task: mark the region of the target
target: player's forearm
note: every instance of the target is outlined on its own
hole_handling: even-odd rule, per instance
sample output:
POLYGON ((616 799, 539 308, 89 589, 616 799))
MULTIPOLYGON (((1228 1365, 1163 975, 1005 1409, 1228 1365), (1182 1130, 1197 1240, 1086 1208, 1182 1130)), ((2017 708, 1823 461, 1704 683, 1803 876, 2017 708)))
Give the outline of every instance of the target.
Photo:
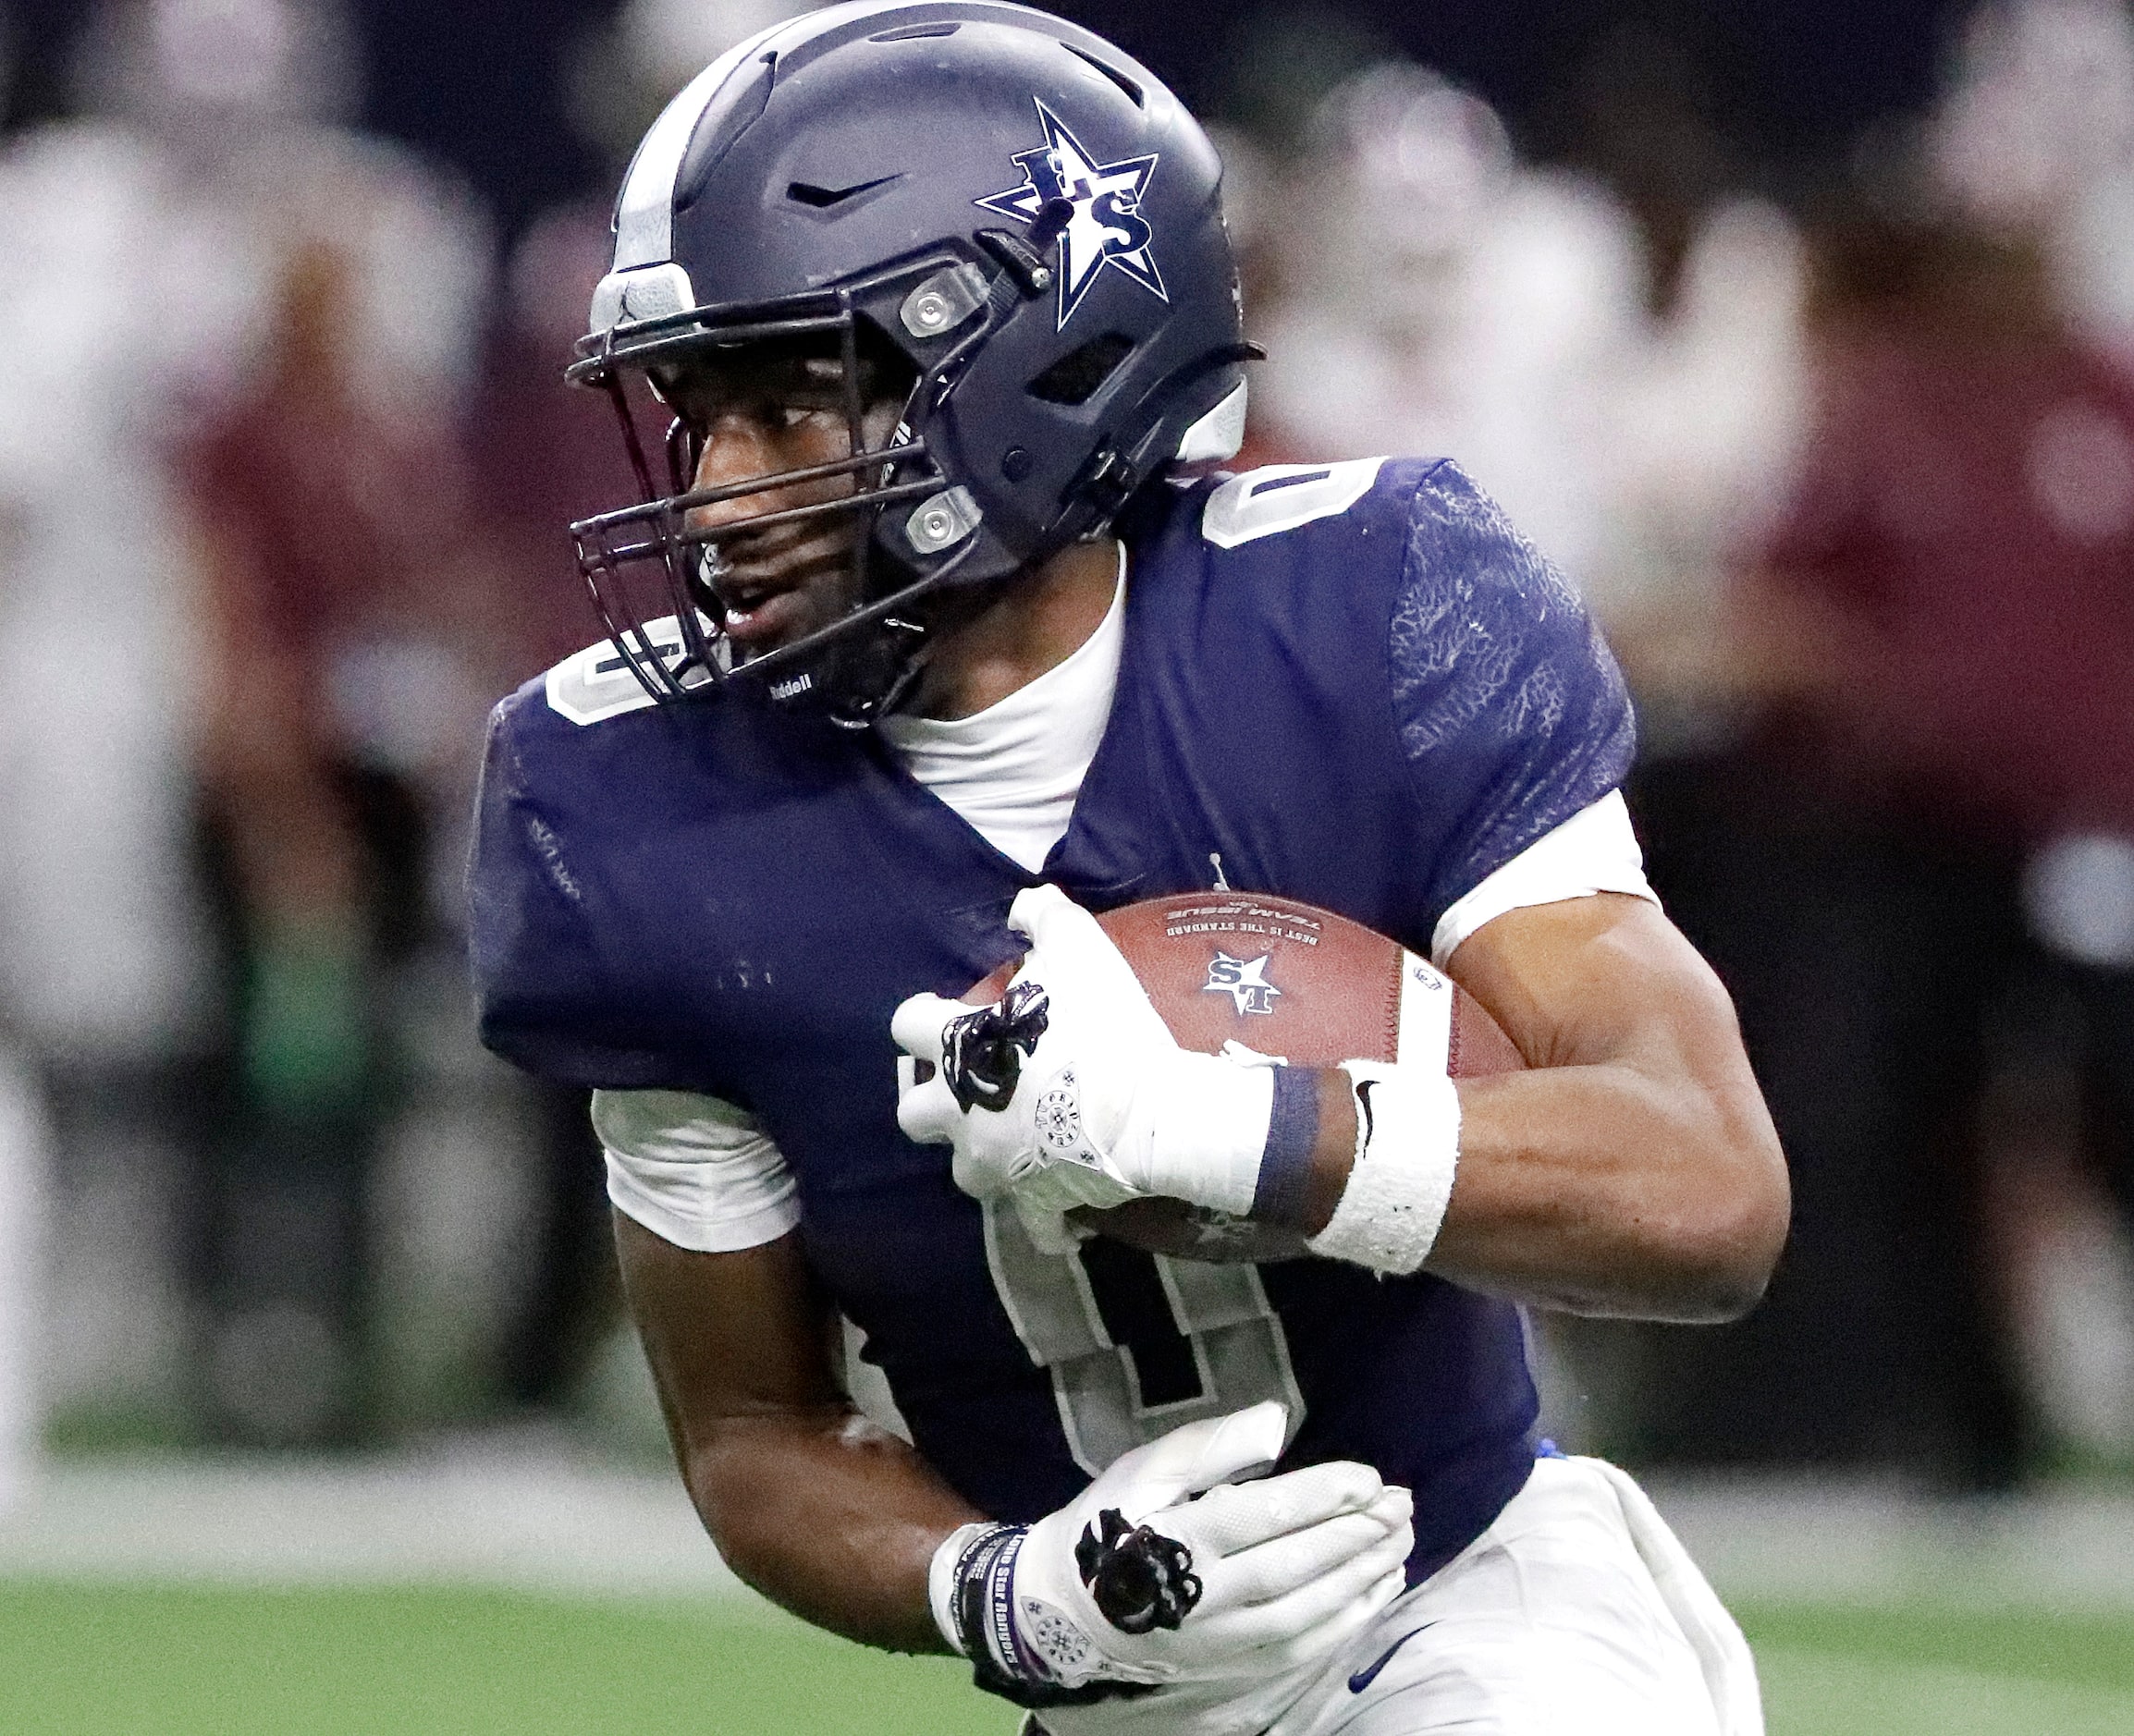
POLYGON ((1679 1080, 1659 1081, 1625 1066, 1591 1064, 1463 1082, 1459 1155, 1451 1201, 1428 1267, 1469 1285, 1576 1312, 1695 1322, 1735 1318, 1760 1297, 1782 1246, 1790 1212, 1784 1166, 1760 1099, 1679 1080))
POLYGON ((1450 972, 1488 1008, 1527 1059, 1527 1071, 1459 1082, 1458 1155, 1448 1209, 1429 1258, 1430 1268, 1468 1283, 1576 1311, 1692 1321, 1735 1318, 1760 1296, 1783 1243, 1791 1207, 1783 1153, 1746 1055, 1730 999, 1716 975, 1654 905, 1606 895, 1512 912, 1481 929, 1453 956, 1450 972))
POLYGON ((903 1652, 948 1651, 927 1603, 927 1571, 935 1548, 953 1529, 984 1516, 955 1496, 905 1443, 849 1412, 815 1415, 748 1417, 724 1420, 681 1449, 685 1480, 703 1521, 730 1567, 755 1589, 803 1619, 864 1644, 903 1652))
POLYGON ((865 1423, 852 1408, 831 1362, 834 1318, 812 1279, 796 1233, 732 1253, 694 1253, 670 1243, 619 1210, 614 1219, 621 1273, 684 1479, 703 1522, 728 1561, 745 1581, 804 1619, 864 1643, 908 1652, 944 1649, 927 1608, 926 1570, 935 1546, 953 1529, 978 1517, 903 1441, 865 1423))
MULTIPOLYGON (((1784 1232, 1787 1210, 1784 1169, 1760 1098, 1675 1078, 1655 1079, 1627 1065, 1582 1065, 1461 1081, 1451 1196, 1426 1262, 1428 1268, 1477 1288, 1576 1312, 1688 1321, 1733 1318, 1760 1296, 1784 1232)), ((1326 1069, 1318 1074, 1318 1131, 1301 1229, 1315 1236, 1326 1229, 1346 1191, 1358 1144, 1355 1096, 1346 1071, 1326 1069)))

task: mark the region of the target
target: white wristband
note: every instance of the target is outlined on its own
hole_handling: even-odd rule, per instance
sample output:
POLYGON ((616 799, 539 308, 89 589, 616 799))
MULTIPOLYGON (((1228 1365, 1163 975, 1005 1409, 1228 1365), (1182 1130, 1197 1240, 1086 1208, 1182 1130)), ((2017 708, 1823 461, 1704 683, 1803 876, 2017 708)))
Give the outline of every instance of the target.
POLYGON ((973 1522, 955 1530, 939 1545, 930 1559, 928 1578, 928 1598, 933 1620, 950 1644, 960 1655, 966 1655, 953 1613, 953 1602, 958 1583, 958 1569, 967 1549, 978 1537, 999 1527, 987 1522, 973 1522))
POLYGON ((1351 1079, 1358 1110, 1357 1152, 1344 1190, 1328 1226, 1306 1243, 1315 1254, 1357 1263, 1384 1274, 1408 1274, 1419 1268, 1433 1246, 1450 1201, 1458 1154, 1461 1105, 1453 1081, 1441 1072, 1354 1059, 1342 1065, 1351 1079))

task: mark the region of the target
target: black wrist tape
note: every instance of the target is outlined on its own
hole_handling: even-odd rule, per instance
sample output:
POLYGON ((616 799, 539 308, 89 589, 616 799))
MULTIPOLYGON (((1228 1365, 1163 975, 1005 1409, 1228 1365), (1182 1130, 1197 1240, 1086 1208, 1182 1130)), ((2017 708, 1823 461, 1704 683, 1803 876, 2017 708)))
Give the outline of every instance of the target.
POLYGON ((1148 1692, 1142 1684, 1098 1681, 1070 1689, 1053 1680, 1041 1662, 1022 1641, 1016 1628, 1012 1598, 1014 1562, 1028 1534, 1027 1527, 1000 1525, 974 1538, 958 1562, 952 1608, 957 1640, 973 1664, 975 1686, 1025 1708, 1079 1705, 1148 1692))
POLYGON ((1271 1115, 1250 1215, 1255 1221, 1292 1228, 1303 1228, 1319 1119, 1317 1076, 1313 1070, 1283 1066, 1274 1069, 1271 1115))

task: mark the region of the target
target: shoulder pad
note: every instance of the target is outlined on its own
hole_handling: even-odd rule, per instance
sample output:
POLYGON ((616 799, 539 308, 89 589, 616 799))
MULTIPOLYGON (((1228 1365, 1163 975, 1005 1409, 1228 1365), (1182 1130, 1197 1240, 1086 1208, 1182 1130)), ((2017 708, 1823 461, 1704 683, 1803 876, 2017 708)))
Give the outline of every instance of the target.
POLYGON ((1229 479, 1208 497, 1200 525, 1206 541, 1224 550, 1345 513, 1371 490, 1386 459, 1381 457, 1317 465, 1271 465, 1229 479))
MULTIPOLYGON (((638 679, 613 642, 605 639, 564 659, 546 672, 544 684, 548 707, 575 725, 585 726, 652 706, 656 703, 638 679)), ((681 656, 681 645, 674 617, 668 617, 648 623, 644 630, 655 654, 667 661, 681 656)))

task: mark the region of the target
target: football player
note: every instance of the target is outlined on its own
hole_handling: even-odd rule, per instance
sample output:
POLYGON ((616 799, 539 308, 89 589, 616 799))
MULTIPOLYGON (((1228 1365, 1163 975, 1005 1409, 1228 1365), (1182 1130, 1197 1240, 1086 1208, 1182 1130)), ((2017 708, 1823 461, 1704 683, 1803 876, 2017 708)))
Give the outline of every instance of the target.
POLYGON ((1761 1724, 1741 1636, 1630 1480, 1539 1443, 1519 1302, 1684 1321, 1734 1316, 1761 1291, 1787 1220, 1785 1174, 1723 990, 1651 901, 1620 794, 1633 728, 1618 673, 1570 590, 1450 461, 1400 458, 1203 475, 1238 445, 1248 360, 1208 141, 1158 79, 1101 39, 1040 13, 987 0, 860 1, 769 29, 709 67, 646 134, 618 202, 615 256, 571 374, 610 394, 648 499, 574 527, 611 638, 505 701, 494 717, 470 888, 484 1040, 534 1071, 594 1088, 625 1276, 686 1482, 710 1534, 745 1580, 816 1623, 889 1649, 954 1651, 1045 1731, 1744 1731, 1761 1724), (1498 1017, 1529 1070, 1457 1084, 1426 1065, 1314 1070, 1179 1052, 1089 911, 1209 887, 1311 900, 1432 955, 1498 1017), (1224 1216, 1294 1257, 1193 1262, 1090 1230, 1085 1211, 1152 1195, 1224 1216), (839 1322, 894 1400, 896 1432, 862 1419, 840 1367, 839 1322), (999 1013, 946 999, 1022 959, 999 1013))

